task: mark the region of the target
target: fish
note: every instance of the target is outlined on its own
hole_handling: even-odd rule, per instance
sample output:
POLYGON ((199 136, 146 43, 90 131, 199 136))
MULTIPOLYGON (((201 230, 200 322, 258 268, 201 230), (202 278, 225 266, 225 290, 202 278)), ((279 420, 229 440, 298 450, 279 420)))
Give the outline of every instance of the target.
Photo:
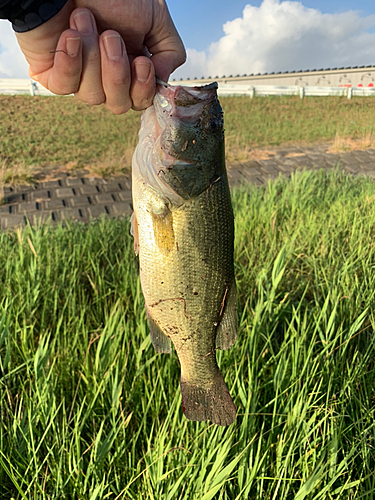
POLYGON ((192 421, 209 421, 220 426, 230 426, 236 419, 236 409, 216 360, 216 349, 227 350, 236 342, 238 325, 236 289, 234 270, 234 218, 225 163, 223 112, 217 96, 217 83, 193 87, 175 86, 158 80, 153 104, 143 112, 138 143, 132 159, 132 193, 133 201, 132 232, 134 239, 134 249, 139 258, 139 273, 152 343, 157 353, 170 353, 173 345, 180 363, 182 406, 185 416, 192 421))

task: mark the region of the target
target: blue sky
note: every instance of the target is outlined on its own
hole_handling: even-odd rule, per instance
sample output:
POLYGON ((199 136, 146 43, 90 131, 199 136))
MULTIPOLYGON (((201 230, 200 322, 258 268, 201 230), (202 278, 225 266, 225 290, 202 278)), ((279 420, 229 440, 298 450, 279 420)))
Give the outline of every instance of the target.
MULTIPOLYGON (((179 78, 272 72, 332 67, 375 64, 375 3, 368 0, 354 3, 348 0, 303 0, 299 2, 291 0, 167 0, 170 11, 187 49, 188 57, 187 63, 173 74, 171 78, 179 78)), ((28 78, 27 67, 17 45, 9 23, 0 20, 0 77, 28 78)))
MULTIPOLYGON (((217 41, 223 34, 223 24, 227 21, 240 17, 246 4, 250 4, 257 7, 261 6, 262 0, 256 0, 248 1, 242 0, 167 0, 170 12, 175 23, 186 46, 193 48, 199 51, 207 49, 211 42, 217 41)), ((302 0, 304 6, 320 10, 323 13, 336 13, 354 10, 359 11, 361 15, 375 14, 375 2, 366 1, 354 2, 351 0, 302 0)))

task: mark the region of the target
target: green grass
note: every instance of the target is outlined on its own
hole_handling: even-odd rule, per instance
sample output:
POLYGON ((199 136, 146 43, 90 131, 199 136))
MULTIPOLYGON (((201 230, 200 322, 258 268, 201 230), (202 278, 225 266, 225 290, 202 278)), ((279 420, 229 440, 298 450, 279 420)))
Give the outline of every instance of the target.
MULTIPOLYGON (((137 143, 140 120, 140 113, 130 112, 125 115, 115 116, 101 106, 89 106, 70 97, 0 96, 0 162, 5 162, 9 170, 13 169, 15 163, 40 169, 48 166, 93 169, 108 174, 129 169, 132 153, 137 143)), ((336 138, 365 139, 367 144, 374 145, 375 119, 375 100, 368 98, 311 97, 301 100, 297 97, 284 97, 249 98, 245 97, 224 97, 220 99, 225 113, 226 145, 228 161, 246 159, 249 149, 260 146, 273 146, 298 142, 313 143, 317 141, 332 141, 336 138)))
POLYGON ((206 500, 275 499, 280 500, 373 499, 375 491, 375 371, 374 304, 375 282, 375 185, 371 180, 347 177, 337 172, 309 172, 260 187, 234 193, 236 224, 235 259, 239 293, 240 327, 238 341, 230 351, 218 352, 219 363, 239 411, 236 423, 228 428, 187 421, 182 413, 179 388, 179 368, 176 355, 155 355, 149 338, 128 221, 101 219, 87 226, 73 224, 65 228, 49 226, 0 235, 0 499, 121 499, 206 500))

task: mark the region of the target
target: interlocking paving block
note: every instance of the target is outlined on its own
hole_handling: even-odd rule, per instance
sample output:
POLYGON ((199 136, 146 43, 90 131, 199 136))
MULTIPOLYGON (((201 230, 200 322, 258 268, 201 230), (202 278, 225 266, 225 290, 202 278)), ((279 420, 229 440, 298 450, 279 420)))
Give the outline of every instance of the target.
POLYGON ((262 173, 265 173, 269 175, 273 175, 278 174, 278 171, 276 167, 271 165, 264 165, 266 166, 262 166, 261 169, 262 173))
POLYGON ((65 181, 67 186, 72 187, 79 187, 83 185, 83 178, 79 178, 75 177, 71 178, 67 177, 65 181))
POLYGON ((93 194, 93 199, 98 203, 113 203, 115 200, 112 194, 106 193, 102 193, 94 195, 93 194))
POLYGON ((299 157, 293 157, 287 158, 282 161, 278 162, 279 167, 286 163, 292 165, 298 166, 305 165, 309 165, 313 163, 313 162, 309 157, 305 156, 301 156, 299 157))
POLYGON ((126 190, 128 191, 122 191, 118 193, 116 193, 116 197, 121 201, 125 201, 130 202, 132 199, 132 194, 130 190, 126 190))
POLYGON ((78 188, 77 186, 76 190, 77 194, 79 192, 83 195, 97 194, 99 191, 96 185, 84 185, 78 188))
POLYGON ((107 214, 108 213, 106 209, 105 205, 89 205, 91 206, 87 207, 87 210, 89 217, 94 218, 92 217, 97 217, 103 214, 107 214))
POLYGON ((233 170, 232 172, 231 170, 230 176, 228 173, 228 178, 230 186, 231 187, 232 187, 241 183, 247 182, 242 172, 233 170))
POLYGON ((130 215, 132 211, 132 210, 129 203, 123 202, 117 202, 110 205, 111 213, 112 213, 117 216, 120 215, 130 215))
POLYGON ((118 176, 120 177, 116 177, 116 181, 118 181, 121 186, 123 190, 127 189, 131 190, 131 177, 123 176, 118 176))
MULTIPOLYGON (((373 161, 374 162, 365 163, 361 163, 360 166, 358 165, 351 167, 358 171, 360 170, 371 171, 375 169, 375 162, 373 161)), ((349 167, 350 169, 350 166, 349 167)))
POLYGON ((307 153, 307 155, 306 156, 312 160, 313 160, 313 162, 321 160, 322 156, 321 154, 311 153, 307 153))
POLYGON ((366 174, 366 175, 371 177, 374 178, 375 178, 375 170, 371 171, 367 171, 366 174))
POLYGON ((68 197, 73 195, 75 194, 73 190, 73 188, 58 188, 60 189, 56 189, 56 196, 60 198, 68 197))
POLYGON ((84 184, 89 185, 101 185, 106 183, 107 182, 105 179, 97 177, 89 177, 84 179, 84 184))
POLYGON ((275 174, 265 174, 262 179, 260 179, 256 178, 252 183, 256 183, 257 180, 262 181, 263 178, 266 182, 278 179, 279 175, 282 175, 278 172, 275 174))
POLYGON ((31 225, 39 225, 53 222, 52 213, 53 212, 43 212, 39 213, 31 214, 28 218, 29 221, 31 225))
POLYGON ((337 161, 341 160, 340 159, 340 155, 333 153, 326 153, 325 155, 326 159, 331 159, 337 161))
POLYGON ((24 225, 25 221, 25 219, 23 215, 9 215, 5 217, 0 216, 0 225, 1 229, 9 229, 24 225))
POLYGON ((86 206, 90 204, 90 200, 88 196, 76 196, 69 198, 65 198, 65 200, 64 200, 67 206, 75 207, 79 207, 86 206))
MULTIPOLYGON (((38 211, 41 207, 40 207, 38 202, 26 202, 22 203, 19 203, 17 206, 17 212, 20 214, 34 212, 38 211)), ((12 211, 13 213, 13 208, 12 211)))
POLYGON ((40 183, 41 188, 44 189, 58 188, 61 187, 61 183, 62 184, 60 180, 56 180, 52 181, 45 181, 40 183))
POLYGON ((28 185, 20 184, 15 186, 14 185, 13 191, 16 193, 28 193, 36 190, 37 189, 37 185, 31 184, 33 185, 28 185))
POLYGON ((268 159, 270 160, 259 160, 259 163, 262 169, 263 168, 266 166, 277 167, 278 163, 278 162, 272 159, 268 159))
POLYGON ((115 192, 120 191, 122 190, 122 186, 117 182, 108 182, 107 184, 103 184, 103 186, 101 186, 101 189, 105 192, 115 192))
POLYGON ((259 162, 255 160, 252 160, 250 161, 243 164, 242 163, 242 167, 247 168, 255 169, 259 170, 261 166, 259 162))
POLYGON ((322 160, 317 160, 313 162, 312 163, 309 167, 309 170, 315 170, 324 169, 326 170, 331 169, 331 165, 330 165, 326 162, 322 160))
POLYGON ((50 197, 50 191, 48 190, 36 190, 36 191, 29 193, 28 196, 30 201, 41 201, 48 200, 50 197))
POLYGON ((360 168, 359 165, 346 165, 341 168, 347 173, 352 174, 354 174, 353 175, 359 172, 363 172, 363 164, 360 168))
POLYGON ((59 209, 63 209, 66 205, 65 201, 62 199, 54 198, 52 198, 43 202, 43 208, 48 210, 59 209))
POLYGON ((356 159, 353 159, 353 163, 360 164, 365 163, 369 161, 368 156, 360 156, 356 154, 354 157, 356 159))
MULTIPOLYGON (((6 205, 0 206, 0 229, 10 229, 25 223, 24 213, 31 224, 52 219, 53 222, 60 221, 64 222, 69 219, 85 222, 104 213, 114 217, 131 214, 131 175, 116 176, 107 180, 99 177, 83 177, 89 172, 78 172, 76 178, 62 173, 57 180, 45 181, 41 180, 38 184, 30 185, 6 186, 3 191, 6 205)), ((375 178, 375 149, 345 153, 327 153, 329 143, 317 147, 303 148, 275 148, 275 154, 268 160, 256 160, 228 165, 228 178, 230 186, 252 184, 260 187, 271 179, 275 179, 281 174, 290 177, 290 173, 297 170, 328 170, 338 166, 343 171, 350 174, 375 178)))
POLYGON ((60 211, 54 213, 56 219, 58 220, 67 221, 65 220, 75 219, 82 220, 82 211, 76 208, 65 208, 64 210, 60 211))
POLYGON ((244 169, 244 170, 240 172, 241 177, 245 180, 249 182, 251 182, 257 178, 258 177, 262 177, 262 174, 254 169, 244 169))
POLYGON ((131 175, 130 173, 127 175, 118 175, 113 177, 113 181, 120 182, 127 182, 127 181, 131 182, 131 175))
POLYGON ((291 163, 279 163, 278 167, 279 171, 283 172, 284 173, 289 173, 295 171, 296 167, 291 163))
POLYGON ((257 177, 251 182, 255 185, 259 187, 259 186, 263 186, 266 182, 267 181, 263 178, 259 176, 257 177))
POLYGON ((6 196, 7 203, 20 202, 24 201, 25 199, 25 195, 22 193, 16 193, 12 192, 14 193, 6 194, 5 192, 6 196))

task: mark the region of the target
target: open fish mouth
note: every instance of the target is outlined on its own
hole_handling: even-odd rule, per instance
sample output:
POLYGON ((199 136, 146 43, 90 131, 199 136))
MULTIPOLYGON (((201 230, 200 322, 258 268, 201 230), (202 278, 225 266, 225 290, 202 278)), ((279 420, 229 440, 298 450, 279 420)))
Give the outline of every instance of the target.
POLYGON ((144 129, 148 131, 147 137, 143 139, 145 147, 135 152, 143 182, 164 196, 166 200, 176 206, 180 206, 184 201, 191 196, 191 189, 186 189, 186 178, 191 170, 192 177, 197 175, 197 160, 195 152, 199 146, 199 140, 196 136, 199 126, 198 122, 203 110, 212 100, 216 99, 217 84, 215 83, 200 87, 190 87, 172 86, 157 79, 157 86, 153 105, 144 112, 141 125, 140 138, 144 129), (193 157, 189 156, 192 150, 193 157))

